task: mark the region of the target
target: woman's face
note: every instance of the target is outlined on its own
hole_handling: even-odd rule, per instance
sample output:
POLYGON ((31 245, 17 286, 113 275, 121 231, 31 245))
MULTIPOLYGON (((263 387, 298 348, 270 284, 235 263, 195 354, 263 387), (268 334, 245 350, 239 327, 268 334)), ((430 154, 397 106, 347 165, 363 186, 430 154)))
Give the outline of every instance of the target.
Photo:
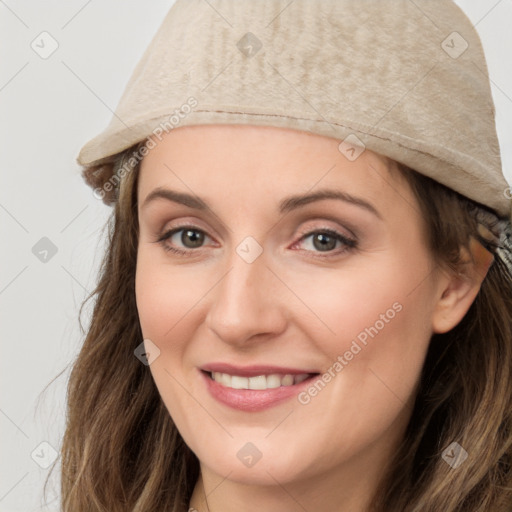
POLYGON ((407 184, 389 170, 390 161, 370 151, 341 151, 336 139, 273 127, 205 125, 179 128, 167 134, 143 160, 138 184, 139 240, 136 279, 136 297, 142 331, 151 360, 150 370, 163 400, 183 438, 200 460, 203 468, 236 482, 284 485, 356 468, 366 476, 382 467, 394 451, 406 425, 431 334, 439 290, 437 274, 422 235, 419 207, 407 184))

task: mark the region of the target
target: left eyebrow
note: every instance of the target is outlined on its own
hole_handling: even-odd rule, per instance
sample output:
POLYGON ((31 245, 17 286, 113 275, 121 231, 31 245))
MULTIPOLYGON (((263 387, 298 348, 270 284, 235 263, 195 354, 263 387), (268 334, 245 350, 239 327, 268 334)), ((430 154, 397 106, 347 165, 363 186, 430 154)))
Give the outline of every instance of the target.
POLYGON ((281 213, 285 213, 316 201, 331 199, 335 199, 358 206, 370 212, 376 216, 381 220, 383 220, 382 216, 376 208, 372 204, 361 198, 338 190, 326 189, 322 189, 314 193, 300 195, 296 195, 286 198, 280 203, 279 210, 281 213))

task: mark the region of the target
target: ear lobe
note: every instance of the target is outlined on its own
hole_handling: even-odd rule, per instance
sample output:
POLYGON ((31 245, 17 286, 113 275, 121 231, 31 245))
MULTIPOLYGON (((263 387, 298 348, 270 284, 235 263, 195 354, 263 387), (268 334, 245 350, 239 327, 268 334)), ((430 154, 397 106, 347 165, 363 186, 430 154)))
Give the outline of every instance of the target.
POLYGON ((470 239, 470 251, 462 247, 461 254, 463 263, 463 270, 459 273, 446 273, 444 277, 440 279, 440 291, 439 298, 435 306, 432 319, 432 328, 434 333, 444 333, 455 327, 463 318, 476 298, 485 277, 494 260, 494 255, 487 250, 475 238, 470 239))

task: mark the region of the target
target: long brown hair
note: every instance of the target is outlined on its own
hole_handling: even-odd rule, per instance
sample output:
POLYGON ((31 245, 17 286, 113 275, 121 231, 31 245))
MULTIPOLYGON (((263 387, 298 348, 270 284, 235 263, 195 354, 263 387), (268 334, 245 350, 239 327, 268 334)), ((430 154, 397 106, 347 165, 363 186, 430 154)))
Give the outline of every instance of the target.
MULTIPOLYGON (((184 442, 163 403, 148 368, 133 355, 142 339, 135 299, 135 276, 138 240, 137 187, 139 165, 135 163, 120 183, 120 188, 103 195, 104 202, 115 205, 108 223, 108 248, 102 263, 97 287, 84 303, 95 297, 94 309, 82 348, 73 366, 68 385, 67 423, 61 450, 61 480, 62 510, 66 512, 105 511, 154 511, 185 512, 199 472, 199 461, 184 442)), ((420 385, 410 422, 401 445, 386 471, 372 503, 372 511, 380 512, 511 512, 512 501, 512 270, 505 262, 504 251, 497 254, 475 300, 462 321, 451 332, 433 335, 422 372, 420 385), (455 470, 442 459, 442 452, 453 442, 459 443, 468 453, 468 459, 455 470)), ((456 271, 460 268, 459 249, 467 246, 472 236, 495 252, 496 246, 480 235, 478 212, 486 212, 485 208, 417 172, 399 165, 399 169, 414 191, 425 220, 425 232, 435 261, 456 271)), ((102 166, 82 170, 85 180, 93 187, 101 187, 137 147, 133 147, 102 166)))

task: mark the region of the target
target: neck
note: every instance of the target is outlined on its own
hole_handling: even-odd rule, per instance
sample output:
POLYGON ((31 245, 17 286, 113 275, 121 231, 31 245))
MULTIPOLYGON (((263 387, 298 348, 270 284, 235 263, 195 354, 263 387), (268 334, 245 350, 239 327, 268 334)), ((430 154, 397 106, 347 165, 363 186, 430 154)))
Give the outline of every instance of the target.
POLYGON ((195 486, 190 500, 188 512, 210 512, 209 510, 202 477, 202 468, 195 486))

